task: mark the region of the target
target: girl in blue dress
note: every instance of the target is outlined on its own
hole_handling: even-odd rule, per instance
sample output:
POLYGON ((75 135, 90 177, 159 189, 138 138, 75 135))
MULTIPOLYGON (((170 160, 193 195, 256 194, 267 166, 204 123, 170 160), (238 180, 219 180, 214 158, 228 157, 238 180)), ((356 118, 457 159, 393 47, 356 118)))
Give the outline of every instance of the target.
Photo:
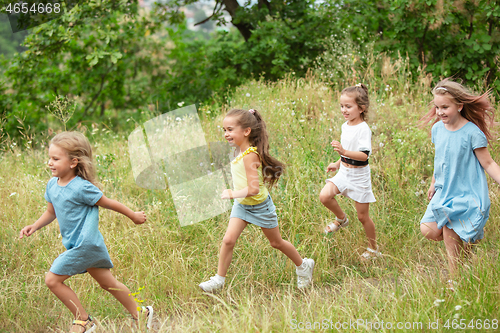
POLYGON ((434 172, 428 194, 429 204, 420 224, 421 233, 429 240, 444 241, 448 256, 450 279, 457 274, 457 264, 470 247, 484 237, 484 228, 489 216, 490 204, 485 170, 496 182, 500 183, 500 168, 491 157, 487 148, 488 140, 492 138, 488 128, 493 122, 494 110, 488 99, 489 92, 479 96, 470 93, 460 84, 447 79, 438 83, 432 92, 434 96, 433 105, 429 112, 423 119, 426 124, 433 119, 432 140, 435 146, 434 172))
MULTIPOLYGON (((53 176, 49 181, 46 188, 45 198, 48 202, 47 209, 43 214, 34 224, 24 227, 20 233, 20 238, 31 235, 57 218, 62 237, 62 241, 67 250, 56 258, 45 278, 45 282, 48 287, 66 306, 73 314, 75 318, 72 325, 71 332, 94 332, 97 327, 80 302, 74 291, 63 282, 71 276, 87 272, 99 283, 102 288, 110 292, 131 314, 134 319, 138 319, 138 307, 128 288, 120 282, 111 274, 110 270, 113 266, 102 236, 98 228, 98 206, 113 210, 127 216, 136 224, 143 224, 146 220, 145 212, 134 212, 124 205, 114 200, 105 197, 97 186, 95 169, 92 163, 92 152, 90 144, 86 137, 78 132, 62 132, 52 139, 49 148, 49 160, 48 164, 53 176)), ((151 325, 153 310, 151 306, 139 308, 148 318, 147 327, 151 325)))

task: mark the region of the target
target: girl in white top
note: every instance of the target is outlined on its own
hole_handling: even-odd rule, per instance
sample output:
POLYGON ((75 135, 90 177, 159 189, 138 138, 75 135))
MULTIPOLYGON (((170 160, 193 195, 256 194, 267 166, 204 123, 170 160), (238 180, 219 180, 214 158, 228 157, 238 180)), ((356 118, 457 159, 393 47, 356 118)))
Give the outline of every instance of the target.
POLYGON ((333 140, 331 144, 341 156, 339 160, 328 165, 326 172, 340 170, 334 177, 326 180, 326 184, 319 195, 321 203, 336 215, 336 219, 324 229, 326 234, 334 233, 343 227, 348 226, 349 220, 335 198, 336 195, 341 194, 354 200, 358 218, 363 226, 370 245, 362 255, 363 259, 373 259, 381 256, 376 242, 375 225, 369 215, 369 203, 376 201, 372 191, 370 169, 368 162, 371 151, 371 130, 365 121, 369 106, 368 89, 363 83, 355 86, 346 88, 342 91, 340 99, 341 112, 346 121, 342 126, 341 142, 333 140))

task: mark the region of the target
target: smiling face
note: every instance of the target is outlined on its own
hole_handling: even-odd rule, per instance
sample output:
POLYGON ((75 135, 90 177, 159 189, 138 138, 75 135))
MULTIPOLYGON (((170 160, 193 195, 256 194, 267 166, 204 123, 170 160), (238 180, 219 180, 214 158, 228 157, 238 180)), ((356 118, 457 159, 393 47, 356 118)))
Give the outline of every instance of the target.
POLYGON ((70 178, 75 176, 75 168, 77 164, 77 159, 70 160, 70 159, 66 151, 60 147, 52 143, 49 148, 49 158, 48 165, 51 170, 54 177, 65 179, 70 178))
POLYGON ((460 114, 459 109, 461 110, 464 104, 456 104, 453 99, 445 95, 440 94, 436 94, 433 101, 435 105, 436 113, 440 120, 445 124, 455 124, 459 120, 463 117, 460 114))
POLYGON ((342 114, 349 125, 355 125, 362 122, 363 120, 361 116, 364 110, 358 106, 355 100, 354 96, 347 94, 342 94, 340 98, 340 105, 342 114))
POLYGON ((226 117, 223 121, 224 138, 226 139, 231 146, 236 146, 240 147, 245 144, 249 146, 248 140, 248 136, 251 130, 250 128, 244 129, 239 125, 234 117, 226 117))

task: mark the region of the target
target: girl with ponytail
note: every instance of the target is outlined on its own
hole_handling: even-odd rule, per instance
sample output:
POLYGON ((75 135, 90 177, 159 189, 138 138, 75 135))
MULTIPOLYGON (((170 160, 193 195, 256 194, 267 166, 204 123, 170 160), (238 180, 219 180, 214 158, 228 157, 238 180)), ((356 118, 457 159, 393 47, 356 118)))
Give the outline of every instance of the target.
POLYGON ((231 171, 235 190, 225 189, 221 195, 221 199, 235 199, 227 229, 221 245, 217 274, 199 285, 204 292, 217 292, 223 288, 227 271, 232 259, 233 251, 235 244, 245 227, 249 224, 253 224, 261 228, 273 248, 278 249, 293 261, 296 266, 298 288, 303 289, 311 284, 314 265, 314 260, 301 257, 295 247, 289 242, 282 239, 279 230, 276 209, 265 185, 267 183, 271 187, 277 182, 283 171, 284 165, 269 154, 269 147, 268 136, 265 123, 258 111, 254 110, 232 109, 226 116, 223 122, 224 137, 230 145, 236 148, 235 154, 237 155, 231 163, 231 171))

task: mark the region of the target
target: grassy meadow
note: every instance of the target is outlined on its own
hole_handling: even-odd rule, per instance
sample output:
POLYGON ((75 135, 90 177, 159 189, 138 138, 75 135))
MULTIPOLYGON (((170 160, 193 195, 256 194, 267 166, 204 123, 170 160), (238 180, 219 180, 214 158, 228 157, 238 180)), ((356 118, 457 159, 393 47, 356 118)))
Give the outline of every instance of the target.
MULTIPOLYGON (((291 332, 295 331, 390 332, 402 331, 415 332, 472 332, 478 330, 499 331, 500 269, 499 252, 500 230, 500 187, 489 179, 492 207, 484 239, 477 247, 475 256, 464 266, 455 293, 446 291, 447 265, 444 244, 425 240, 418 228, 427 204, 426 196, 433 170, 433 147, 430 141, 430 126, 419 128, 419 121, 432 99, 429 77, 421 76, 414 85, 398 71, 370 82, 369 124, 373 132, 371 165, 373 190, 377 201, 370 208, 383 258, 368 263, 358 257, 368 244, 351 199, 338 198, 352 222, 332 237, 324 237, 322 229, 334 217, 319 201, 318 196, 326 177, 326 166, 339 158, 328 142, 340 138, 341 115, 338 104, 339 93, 312 76, 299 79, 291 76, 274 84, 256 80, 239 87, 227 105, 200 105, 199 110, 207 141, 222 140, 222 119, 226 111, 234 107, 258 109, 266 120, 273 154, 287 164, 287 170, 271 194, 277 209, 282 236, 294 244, 302 255, 315 259, 314 286, 305 292, 296 289, 295 265, 280 252, 272 248, 259 228, 249 225, 238 240, 223 292, 209 296, 199 291, 198 284, 216 273, 219 247, 226 228, 230 212, 191 226, 180 228, 169 191, 145 190, 135 185, 128 155, 127 133, 115 133, 100 127, 85 132, 94 146, 99 175, 106 196, 117 200, 136 210, 146 210, 148 222, 138 227, 119 213, 100 209, 100 229, 115 267, 111 270, 146 305, 153 305, 156 311, 155 332, 291 332)), ((49 176, 46 147, 40 150, 24 149, 9 143, 8 150, 0 155, 1 232, 0 237, 0 332, 68 332, 73 316, 44 284, 44 277, 54 259, 64 251, 56 221, 24 240, 17 239, 21 228, 34 222, 47 207, 43 196, 49 176)), ((88 275, 80 275, 68 280, 86 308, 98 320, 98 332, 122 332, 131 320, 124 308, 88 275)), ((489 148, 493 158, 500 163, 500 146, 496 137, 489 148)))

